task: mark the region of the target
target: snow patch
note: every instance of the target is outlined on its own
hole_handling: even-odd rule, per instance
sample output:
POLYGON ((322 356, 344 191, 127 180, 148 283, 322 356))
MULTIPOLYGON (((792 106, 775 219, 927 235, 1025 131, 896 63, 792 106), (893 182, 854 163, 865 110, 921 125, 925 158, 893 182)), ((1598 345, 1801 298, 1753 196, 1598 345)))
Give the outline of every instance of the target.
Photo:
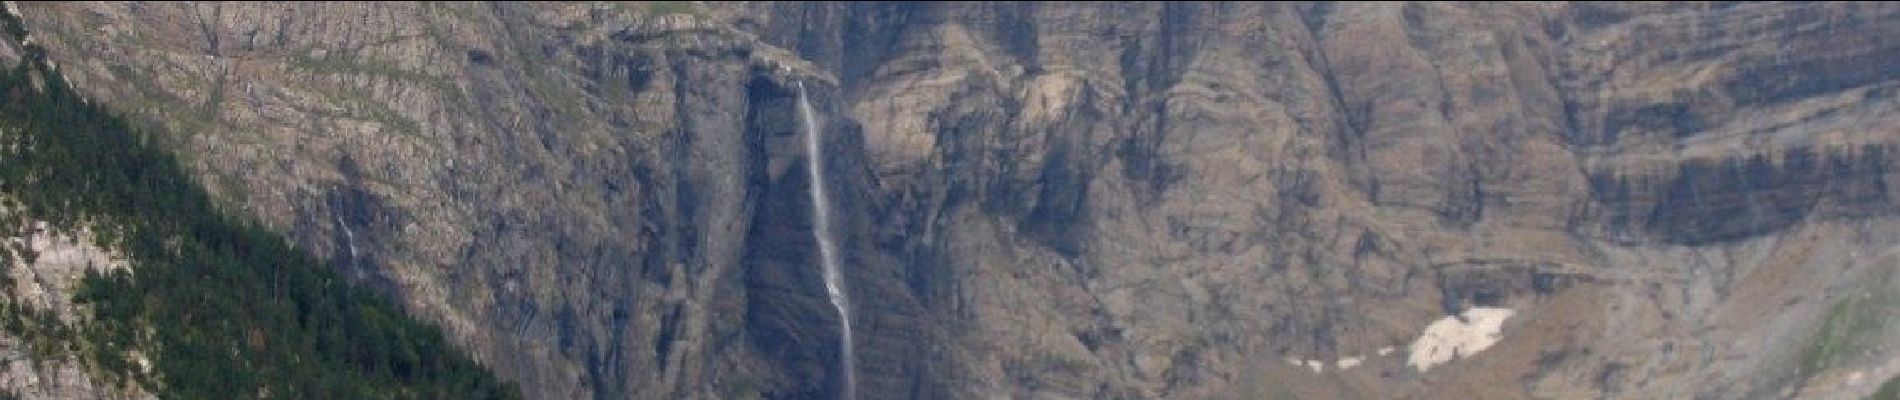
POLYGON ((1502 308, 1479 307, 1465 310, 1461 316, 1447 316, 1428 325, 1418 339, 1412 343, 1409 349, 1408 363, 1422 372, 1428 371, 1431 367, 1457 359, 1469 357, 1490 347, 1502 339, 1501 327, 1504 321, 1514 314, 1513 310, 1502 308))

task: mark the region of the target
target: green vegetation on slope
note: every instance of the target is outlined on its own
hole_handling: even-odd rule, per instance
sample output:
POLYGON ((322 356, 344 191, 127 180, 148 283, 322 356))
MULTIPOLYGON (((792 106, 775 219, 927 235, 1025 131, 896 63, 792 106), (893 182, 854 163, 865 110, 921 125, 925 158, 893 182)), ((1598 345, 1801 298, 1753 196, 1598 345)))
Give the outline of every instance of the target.
POLYGON ((1900 400, 1900 374, 1887 381, 1873 394, 1866 400, 1900 400))
POLYGON ((681 1, 654 1, 649 3, 649 10, 655 14, 661 15, 672 14, 697 14, 689 2, 681 1))
POLYGON ((1810 337, 1800 356, 1802 376, 1811 376, 1835 365, 1867 347, 1871 339, 1877 338, 1878 333, 1886 331, 1889 325, 1900 313, 1900 294, 1887 290, 1893 276, 1892 270, 1881 270, 1865 282, 1868 289, 1862 292, 1846 296, 1831 305, 1819 331, 1810 337))
MULTIPOLYGON (((517 389, 498 380, 448 343, 437 328, 412 320, 378 294, 354 289, 319 260, 241 216, 219 210, 171 154, 144 146, 130 124, 69 91, 61 76, 45 67, 39 47, 28 47, 26 61, 0 74, 0 162, 0 194, 18 201, 26 214, 45 219, 64 232, 90 227, 100 243, 122 251, 135 272, 86 276, 74 300, 93 306, 96 319, 59 339, 95 369, 119 378, 136 380, 163 398, 203 399, 208 398, 414 398, 447 399, 519 398, 517 389), (151 373, 141 373, 127 354, 134 350, 145 352, 153 362, 151 373)), ((14 41, 22 37, 18 20, 0 13, 14 41)), ((8 325, 10 331, 32 337, 34 330, 8 325)))

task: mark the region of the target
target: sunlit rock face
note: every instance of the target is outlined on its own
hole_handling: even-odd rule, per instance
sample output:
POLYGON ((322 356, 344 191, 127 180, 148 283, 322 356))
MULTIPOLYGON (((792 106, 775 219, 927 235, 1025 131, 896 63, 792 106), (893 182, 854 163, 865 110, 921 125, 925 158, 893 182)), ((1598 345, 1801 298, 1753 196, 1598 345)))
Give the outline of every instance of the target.
MULTIPOLYGON (((153 399, 152 395, 137 383, 122 379, 85 362, 84 356, 68 349, 64 339, 35 336, 46 335, 54 326, 83 332, 93 320, 92 307, 74 302, 82 279, 89 273, 130 272, 129 265, 119 253, 96 243, 92 230, 61 231, 21 209, 8 196, 0 196, 0 267, 4 267, 7 285, 0 288, 1 301, 13 311, 33 316, 25 319, 36 328, 0 331, 0 392, 21 398, 153 399), (49 316, 50 320, 40 321, 37 316, 49 316)), ((150 360, 139 351, 127 356, 139 372, 150 372, 150 360)), ((0 143, 12 143, 5 129, 0 129, 0 143)))
POLYGON ((536 398, 831 398, 839 391, 837 329, 816 259, 793 86, 804 81, 825 124, 826 182, 855 319, 860 398, 1666 398, 1857 397, 1872 392, 1900 337, 1889 323, 1830 335, 1827 320, 1879 321, 1842 300, 1879 289, 1895 246, 1893 148, 1900 136, 1900 7, 1883 3, 882 3, 17 3, 30 33, 88 97, 164 130, 151 140, 177 150, 212 192, 343 268, 362 285, 388 292, 536 398), (1480 309, 1510 309, 1495 343, 1413 348, 1438 323, 1470 334, 1480 309), (1807 358, 1808 348, 1857 349, 1807 358))

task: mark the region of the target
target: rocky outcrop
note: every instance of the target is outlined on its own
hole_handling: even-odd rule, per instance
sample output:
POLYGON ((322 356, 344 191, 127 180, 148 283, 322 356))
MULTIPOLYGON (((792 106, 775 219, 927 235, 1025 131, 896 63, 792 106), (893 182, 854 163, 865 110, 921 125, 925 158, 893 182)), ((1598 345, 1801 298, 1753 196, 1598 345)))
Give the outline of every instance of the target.
MULTIPOLYGON (((764 134, 745 130, 755 91, 805 79, 821 85, 827 78, 783 51, 755 46, 746 35, 688 15, 657 15, 641 6, 472 4, 338 5, 100 3, 49 7, 20 3, 30 29, 58 53, 100 56, 63 69, 96 97, 178 135, 154 135, 186 155, 207 186, 317 254, 326 254, 360 283, 393 293, 416 315, 445 325, 447 333, 481 360, 541 398, 671 398, 729 390, 777 389, 786 380, 740 379, 768 370, 739 336, 746 295, 735 295, 746 228, 757 202, 756 171, 767 159, 764 134)), ((822 333, 828 325, 800 321, 800 335, 822 333)))
MULTIPOLYGON (((0 334, 0 394, 17 398, 154 399, 138 382, 125 378, 126 371, 106 371, 84 361, 75 346, 69 348, 72 339, 60 335, 71 335, 93 321, 91 307, 73 302, 81 281, 87 274, 129 269, 122 256, 94 244, 92 233, 86 230, 70 233, 56 231, 16 207, 10 198, 0 197, 0 219, 6 225, 0 236, 0 264, 4 264, 6 289, 0 303, 9 320, 24 320, 25 324, 10 324, 0 334)), ((141 355, 132 355, 134 360, 149 373, 149 361, 141 355)))
POLYGON ((275 4, 138 3, 18 4, 29 28, 84 92, 170 132, 153 136, 186 155, 207 185, 369 285, 396 294, 413 314, 443 324, 456 341, 538 398, 823 397, 837 391, 834 320, 819 286, 806 201, 790 82, 807 82, 829 127, 826 157, 859 329, 860 393, 875 398, 1671 397, 1848 396, 1872 392, 1879 375, 1840 385, 1850 373, 1881 374, 1897 327, 1876 324, 1845 356, 1806 366, 1802 350, 1823 342, 1832 306, 1892 269, 1894 132, 1898 7, 1872 3, 1295 3, 947 3, 275 4), (1403 350, 1433 322, 1478 307, 1511 308, 1501 342, 1426 371, 1406 365, 1403 350))
POLYGON ((5 369, 0 371, 0 388, 17 398, 40 399, 88 398, 95 399, 150 399, 154 397, 136 388, 126 388, 85 368, 76 358, 51 358, 25 350, 31 347, 21 339, 7 335, 0 335, 0 360, 4 360, 5 369))
POLYGON ((1886 158, 1887 147, 1870 146, 1820 152, 1805 147, 1790 149, 1784 153, 1757 153, 1747 156, 1733 156, 1717 160, 1695 159, 1680 162, 1678 171, 1628 177, 1607 173, 1593 177, 1593 197, 1610 209, 1612 230, 1624 237, 1643 235, 1665 243, 1706 244, 1778 232, 1810 218, 1831 218, 1877 216, 1893 212, 1886 181, 1892 165, 1886 158))

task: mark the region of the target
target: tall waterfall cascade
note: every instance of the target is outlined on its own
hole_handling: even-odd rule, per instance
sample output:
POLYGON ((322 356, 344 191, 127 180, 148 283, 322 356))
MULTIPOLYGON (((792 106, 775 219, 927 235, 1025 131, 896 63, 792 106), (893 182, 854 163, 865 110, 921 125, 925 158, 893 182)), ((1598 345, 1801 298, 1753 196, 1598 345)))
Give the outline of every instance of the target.
POLYGON ((850 309, 835 245, 830 230, 830 207, 825 188, 822 145, 822 131, 807 97, 804 85, 800 81, 799 86, 798 104, 806 134, 810 196, 813 207, 812 219, 813 233, 819 249, 823 280, 829 299, 839 314, 840 324, 841 372, 845 382, 840 397, 847 400, 855 399, 856 378, 855 373, 855 356, 850 309))

